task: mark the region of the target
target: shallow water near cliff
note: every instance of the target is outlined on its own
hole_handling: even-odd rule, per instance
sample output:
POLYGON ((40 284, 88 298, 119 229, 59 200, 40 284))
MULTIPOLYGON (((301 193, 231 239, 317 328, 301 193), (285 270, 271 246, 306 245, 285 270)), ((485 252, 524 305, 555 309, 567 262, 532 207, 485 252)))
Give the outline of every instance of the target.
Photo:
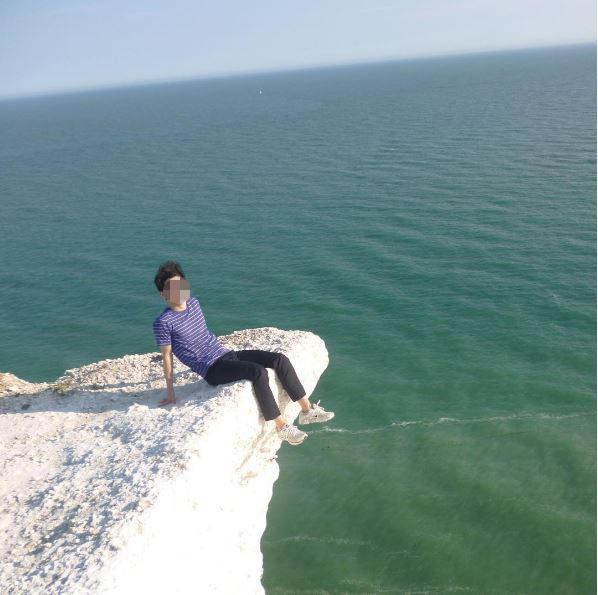
POLYGON ((0 102, 3 253, 1 369, 31 381, 51 381, 67 369, 106 358, 154 350, 151 321, 164 308, 153 285, 154 270, 166 258, 180 259, 212 330, 220 335, 244 328, 266 326, 313 331, 325 340, 331 361, 312 398, 337 414, 329 424, 302 427, 311 435, 300 448, 283 444, 263 544, 265 589, 270 593, 380 592, 593 593, 596 585, 595 232, 595 44, 357 65, 111 89, 0 102))

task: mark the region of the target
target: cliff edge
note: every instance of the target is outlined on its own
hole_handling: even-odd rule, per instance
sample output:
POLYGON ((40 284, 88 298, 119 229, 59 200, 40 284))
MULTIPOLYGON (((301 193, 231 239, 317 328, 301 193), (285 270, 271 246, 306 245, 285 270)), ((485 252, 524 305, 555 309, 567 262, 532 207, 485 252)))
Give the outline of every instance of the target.
MULTIPOLYGON (((53 383, 27 383, 8 373, 0 375, 0 582, 4 593, 103 593, 264 593, 261 581, 263 567, 260 540, 266 526, 267 509, 279 471, 276 454, 281 445, 273 422, 264 423, 250 381, 239 381, 214 387, 174 358, 176 404, 161 408, 158 403, 166 394, 160 354, 150 353, 105 360, 67 371, 53 383)), ((287 354, 309 396, 328 364, 328 352, 322 339, 313 333, 266 328, 242 330, 219 338, 226 347, 234 349, 265 349, 287 354)), ((294 420, 301 408, 286 394, 272 369, 268 369, 271 387, 286 421, 294 420)))

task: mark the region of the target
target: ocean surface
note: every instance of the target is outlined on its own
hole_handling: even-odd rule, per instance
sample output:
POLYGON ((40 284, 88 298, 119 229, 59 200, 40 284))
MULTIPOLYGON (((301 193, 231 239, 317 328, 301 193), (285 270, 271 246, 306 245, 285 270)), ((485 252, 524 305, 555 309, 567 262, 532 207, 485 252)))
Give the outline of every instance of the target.
POLYGON ((31 381, 52 381, 67 369, 104 359, 155 350, 151 323, 164 306, 152 282, 159 263, 172 257, 180 261, 216 335, 262 326, 309 330, 324 338, 331 361, 311 399, 337 414, 331 423, 305 427, 310 436, 300 448, 284 444, 263 540, 264 585, 268 593, 445 593, 592 594, 596 586, 596 44, 356 64, 0 100, 0 252, 2 256, 0 369, 31 381))

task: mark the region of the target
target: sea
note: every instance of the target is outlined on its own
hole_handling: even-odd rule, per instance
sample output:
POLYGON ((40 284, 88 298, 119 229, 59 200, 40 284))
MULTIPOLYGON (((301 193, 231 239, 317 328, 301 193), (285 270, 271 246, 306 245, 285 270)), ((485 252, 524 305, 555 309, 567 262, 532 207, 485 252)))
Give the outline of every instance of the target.
POLYGON ((179 260, 213 332, 220 336, 245 328, 272 327, 310 331, 324 339, 330 361, 310 399, 336 414, 331 422, 302 427, 310 434, 300 448, 283 443, 261 546, 264 558, 263 586, 268 594, 387 593, 594 594, 596 584, 596 43, 346 64, 100 88, 0 100, 0 329, 0 370, 30 381, 52 381, 68 369, 109 358, 156 351, 151 322, 165 307, 152 281, 159 264, 168 259, 179 260))

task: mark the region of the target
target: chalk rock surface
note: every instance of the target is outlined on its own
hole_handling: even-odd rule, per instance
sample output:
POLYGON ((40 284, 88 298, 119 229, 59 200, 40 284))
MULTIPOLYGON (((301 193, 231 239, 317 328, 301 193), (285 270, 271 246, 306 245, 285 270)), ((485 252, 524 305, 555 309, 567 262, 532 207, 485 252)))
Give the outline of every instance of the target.
MULTIPOLYGON (((273 422, 264 423, 250 381, 244 380, 213 387, 174 358, 176 404, 161 408, 158 403, 166 394, 160 354, 150 353, 106 360, 69 370, 54 383, 27 383, 8 373, 0 374, 0 583, 3 593, 103 593, 264 593, 261 581, 263 567, 260 540, 266 526, 267 509, 279 471, 276 454, 281 445, 273 422)), ((264 349, 287 354, 309 396, 328 364, 328 352, 322 339, 313 333, 268 327, 238 331, 219 339, 231 349, 264 349)), ((272 369, 268 369, 271 388, 287 421, 294 420, 301 408, 290 400, 272 369)))

